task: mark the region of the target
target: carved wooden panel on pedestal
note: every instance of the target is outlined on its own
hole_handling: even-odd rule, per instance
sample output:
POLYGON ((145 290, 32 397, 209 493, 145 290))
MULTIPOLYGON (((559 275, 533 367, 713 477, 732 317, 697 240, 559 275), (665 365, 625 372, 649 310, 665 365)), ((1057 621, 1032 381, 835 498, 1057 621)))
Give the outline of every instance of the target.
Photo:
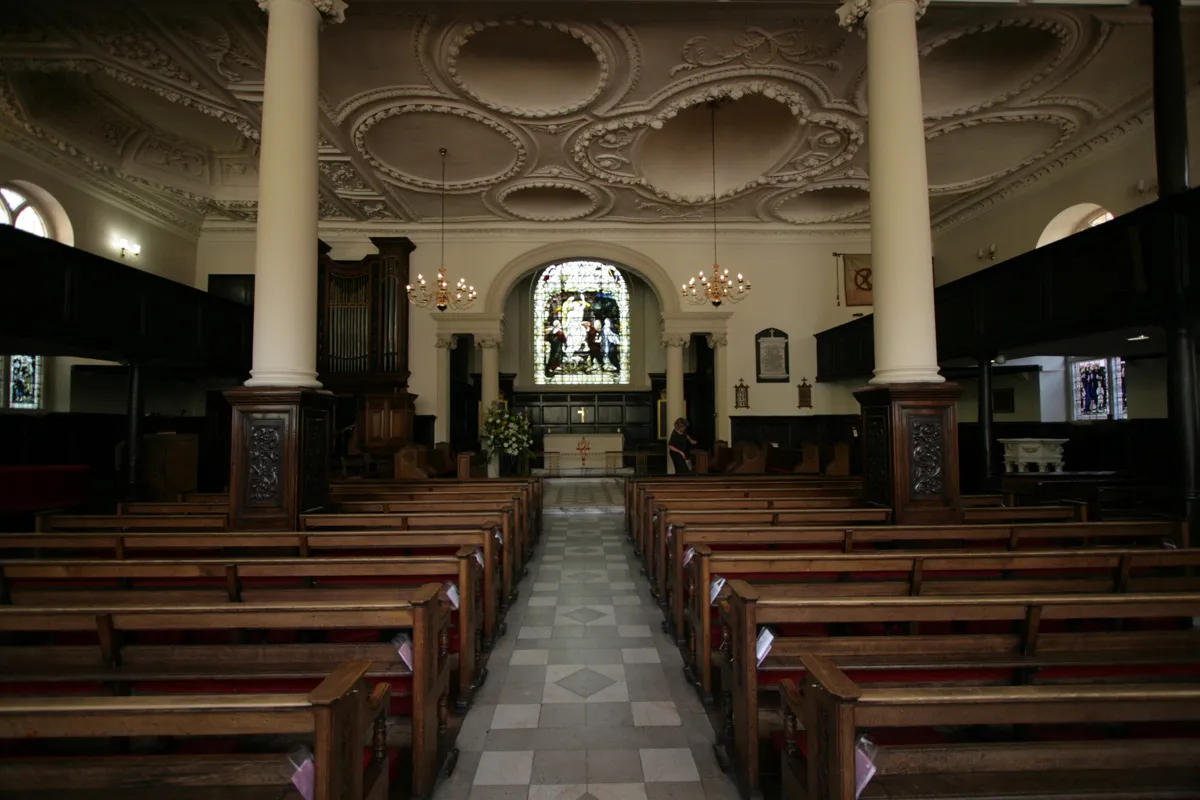
POLYGON ((332 407, 333 397, 327 393, 297 388, 261 388, 242 387, 225 392, 233 410, 230 474, 231 502, 231 527, 236 529, 275 530, 294 530, 300 513, 319 509, 327 503, 332 407))
POLYGON ((283 509, 284 499, 283 470, 287 420, 285 416, 263 414, 250 416, 246 421, 248 432, 247 468, 244 473, 245 484, 244 489, 248 506, 283 509))
POLYGON ((945 492, 945 429, 941 415, 908 413, 907 418, 910 489, 912 498, 942 498, 945 492))

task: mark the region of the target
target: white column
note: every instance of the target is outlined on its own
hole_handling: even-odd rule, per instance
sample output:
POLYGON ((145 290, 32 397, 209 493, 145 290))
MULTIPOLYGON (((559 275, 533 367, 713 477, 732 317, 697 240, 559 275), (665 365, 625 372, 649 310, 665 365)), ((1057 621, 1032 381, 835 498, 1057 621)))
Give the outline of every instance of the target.
MULTIPOLYGON (((477 336, 476 341, 482 352, 481 375, 481 403, 485 415, 492 404, 500 399, 499 372, 499 349, 502 342, 501 337, 477 336)), ((489 477, 499 477, 499 463, 498 454, 489 453, 488 470, 489 477)))
MULTIPOLYGON (((730 396, 733 390, 728 379, 728 351, 726 334, 709 334, 706 339, 714 354, 714 404, 716 420, 715 431, 716 438, 729 443, 731 439, 730 396)), ((716 442, 701 443, 711 452, 716 442)))
POLYGON ((263 119, 259 160, 259 194, 255 268, 256 298, 254 313, 253 365, 247 386, 321 387, 316 377, 318 149, 318 32, 323 16, 341 22, 346 4, 340 0, 259 0, 258 5, 269 13, 264 86, 263 119))
MULTIPOLYGON (((684 416, 685 404, 683 378, 684 367, 683 358, 684 349, 688 343, 688 337, 677 335, 664 335, 662 340, 666 351, 666 373, 667 409, 666 432, 669 437, 676 419, 684 416)), ((673 464, 668 456, 667 468, 669 475, 674 473, 673 464)))
POLYGON ((875 368, 872 384, 943 382, 944 378, 938 373, 928 181, 916 24, 929 0, 852 0, 837 10, 845 28, 865 25, 868 50, 870 201, 873 272, 875 368))
POLYGON ((450 398, 451 392, 450 369, 450 351, 456 347, 456 340, 453 335, 447 336, 440 335, 436 337, 437 359, 437 400, 435 424, 435 443, 442 442, 448 442, 450 438, 450 421, 451 409, 450 398))

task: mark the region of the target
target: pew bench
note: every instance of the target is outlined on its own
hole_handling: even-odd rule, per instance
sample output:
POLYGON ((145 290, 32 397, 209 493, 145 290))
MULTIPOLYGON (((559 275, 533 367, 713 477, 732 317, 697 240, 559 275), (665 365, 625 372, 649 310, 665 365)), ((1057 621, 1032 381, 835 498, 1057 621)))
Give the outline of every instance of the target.
POLYGON ((806 488, 816 490, 830 489, 841 490, 841 493, 861 495, 863 486, 861 477, 856 476, 844 477, 808 477, 796 475, 781 476, 769 475, 708 474, 683 477, 663 476, 636 478, 626 478, 625 487, 626 525, 631 528, 633 515, 645 508, 645 493, 657 489, 675 491, 698 492, 727 489, 768 490, 772 488, 806 488))
POLYGON ((718 754, 735 769, 739 786, 745 795, 760 790, 760 736, 766 723, 777 727, 778 719, 764 703, 776 698, 779 681, 788 677, 802 685, 806 678, 802 655, 825 655, 860 679, 883 685, 934 684, 1008 685, 1012 684, 1200 680, 1200 631, 1192 628, 1192 619, 1200 614, 1200 594, 1052 595, 970 597, 838 598, 784 597, 734 580, 730 597, 718 607, 726 630, 724 648, 712 654, 717 704, 714 727, 718 732, 718 754), (769 626, 778 636, 760 665, 755 647, 762 626, 769 626))
MULTIPOLYGON (((696 525, 717 525, 771 527, 809 527, 824 526, 857 527, 873 525, 887 525, 892 519, 891 509, 863 507, 833 508, 807 508, 760 510, 752 507, 711 510, 704 507, 693 508, 681 503, 680 507, 659 506, 655 511, 654 519, 643 556, 646 562, 646 573, 650 580, 652 595, 658 598, 662 607, 667 605, 667 555, 673 530, 681 526, 696 525)), ((744 501, 751 504, 757 501, 744 501)))
MULTIPOLYGON (((1147 521, 955 526, 874 526, 862 528, 811 528, 784 526, 772 528, 741 524, 719 525, 678 525, 672 530, 665 558, 665 611, 669 613, 665 629, 681 638, 683 616, 688 605, 683 599, 686 578, 684 562, 689 548, 706 545, 711 552, 761 550, 774 552, 803 551, 881 552, 888 548, 903 547, 908 549, 979 548, 1014 551, 1025 548, 1059 548, 1094 545, 1159 548, 1165 542, 1186 548, 1190 540, 1187 523, 1165 520, 1147 521)), ((705 579, 697 586, 707 586, 709 579, 705 579)))
POLYGON ((235 694, 175 694, 129 697, 0 697, 0 750, 9 751, 0 761, 0 791, 6 798, 63 796, 86 798, 108 796, 149 800, 162 797, 215 798, 235 796, 241 800, 274 800, 291 794, 295 769, 286 748, 291 744, 310 748, 314 800, 388 800, 392 761, 386 740, 390 687, 385 683, 367 684, 368 661, 356 660, 341 665, 309 692, 274 692, 235 694), (113 749, 107 740, 148 737, 168 746, 169 752, 98 755, 96 750, 113 749), (61 740, 100 739, 88 757, 55 747, 61 740), (189 743, 215 736, 219 753, 210 745, 189 753, 189 743), (267 736, 274 746, 265 753, 261 744, 267 736))
POLYGON ((35 520, 36 531, 48 533, 61 532, 110 531, 119 532, 146 530, 157 531, 208 532, 228 530, 228 511, 208 511, 199 513, 148 515, 74 515, 53 513, 39 514, 35 520))
POLYGON ((515 540, 511 525, 511 507, 506 507, 498 512, 414 512, 399 514, 382 513, 368 514, 302 514, 299 519, 299 530, 309 532, 330 531, 393 532, 421 530, 428 531, 477 527, 493 531, 499 545, 501 570, 501 590, 502 608, 506 609, 517 597, 516 583, 525 567, 517 560, 522 556, 521 543, 515 540), (518 569, 521 573, 513 576, 518 569))
POLYGON ((456 703, 458 710, 465 711, 475 690, 485 682, 487 674, 482 640, 483 632, 482 572, 473 546, 465 546, 454 556, 299 559, 223 559, 107 561, 55 561, 21 560, 0 561, 0 605, 59 607, 181 606, 235 603, 270 605, 301 603, 384 603, 394 599, 403 600, 412 587, 443 580, 458 594, 458 608, 451 613, 451 653, 458 676, 456 703))
MULTIPOLYGON (((847 554, 838 553, 713 551, 708 545, 699 544, 688 566, 682 605, 686 608, 680 644, 684 649, 685 675, 710 702, 712 694, 711 655, 715 648, 712 629, 721 625, 716 605, 710 601, 711 582, 717 578, 742 581, 774 596, 797 598, 948 596, 1200 592, 1200 550, 1169 549, 1029 551, 1003 553, 938 551, 847 554)), ((728 599, 732 588, 727 583, 719 592, 717 602, 728 599)))
POLYGON ((388 747, 411 752, 412 794, 422 797, 432 789, 440 768, 452 769, 457 756, 449 730, 449 608, 439 597, 440 585, 432 584, 412 590, 406 602, 395 599, 384 604, 225 605, 185 607, 122 607, 102 611, 74 608, 0 607, 0 633, 6 644, 0 648, 0 695, 12 697, 166 694, 237 694, 270 691, 309 691, 326 675, 346 661, 369 661, 368 678, 391 686, 387 739, 388 747), (393 638, 400 632, 411 637, 411 668, 393 638))
POLYGON ((779 692, 786 725, 780 754, 784 800, 854 800, 860 795, 856 769, 862 735, 872 736, 874 773, 861 796, 865 798, 1013 797, 1074 798, 1093 796, 1108 798, 1194 797, 1200 786, 1200 684, 1091 684, 1070 686, 946 687, 873 688, 858 684, 826 658, 805 655, 806 679, 802 691, 793 680, 782 681, 779 692))
POLYGON ((16 559, 34 557, 133 560, 219 557, 238 558, 294 556, 306 559, 322 560, 331 557, 371 557, 408 556, 414 553, 455 555, 465 546, 481 551, 484 564, 482 597, 483 652, 490 651, 496 637, 503 635, 506 627, 501 618, 500 607, 507 607, 500 596, 500 550, 490 529, 458 531, 439 529, 376 532, 356 531, 219 533, 197 534, 146 531, 115 534, 89 532, 45 534, 0 534, 0 558, 16 559))
POLYGON ((371 496, 393 492, 422 492, 439 496, 455 496, 461 493, 469 494, 479 492, 516 491, 523 495, 531 519, 535 519, 539 530, 541 529, 541 514, 543 494, 543 483, 540 477, 521 478, 478 478, 465 481, 441 479, 413 480, 372 479, 341 481, 331 481, 330 486, 330 498, 336 500, 355 499, 356 495, 364 499, 372 499, 371 496))

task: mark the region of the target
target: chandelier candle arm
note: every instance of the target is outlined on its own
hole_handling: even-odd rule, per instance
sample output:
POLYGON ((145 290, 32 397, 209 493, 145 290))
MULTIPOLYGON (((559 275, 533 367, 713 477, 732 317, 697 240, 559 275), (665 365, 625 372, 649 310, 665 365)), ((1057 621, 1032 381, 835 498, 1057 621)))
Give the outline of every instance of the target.
POLYGON ((407 284, 406 290, 410 303, 419 307, 434 306, 438 311, 455 310, 465 310, 473 305, 478 295, 474 287, 460 277, 452 289, 446 277, 445 256, 445 237, 446 215, 445 209, 446 189, 446 159, 448 152, 446 148, 440 148, 442 181, 441 192, 441 265, 438 270, 435 287, 431 290, 422 274, 417 274, 417 284, 407 284))
POLYGON ((717 217, 718 211, 716 177, 716 109, 718 101, 713 100, 709 102, 710 109, 711 131, 713 254, 713 270, 711 280, 702 269, 697 278, 691 278, 688 283, 682 285, 682 297, 693 304, 700 305, 709 303, 714 307, 720 307, 724 302, 736 303, 745 298, 751 290, 751 283, 739 272, 735 281, 730 275, 728 269, 722 270, 717 262, 717 217))

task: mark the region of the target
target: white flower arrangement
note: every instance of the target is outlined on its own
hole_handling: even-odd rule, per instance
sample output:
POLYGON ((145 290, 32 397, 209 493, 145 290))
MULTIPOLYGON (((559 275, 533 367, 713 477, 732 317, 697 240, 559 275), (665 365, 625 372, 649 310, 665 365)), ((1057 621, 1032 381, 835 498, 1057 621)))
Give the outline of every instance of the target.
POLYGON ((511 410, 499 403, 494 403, 489 409, 484 420, 481 438, 486 450, 493 455, 502 453, 513 456, 529 455, 532 447, 532 430, 529 420, 523 415, 511 410))

